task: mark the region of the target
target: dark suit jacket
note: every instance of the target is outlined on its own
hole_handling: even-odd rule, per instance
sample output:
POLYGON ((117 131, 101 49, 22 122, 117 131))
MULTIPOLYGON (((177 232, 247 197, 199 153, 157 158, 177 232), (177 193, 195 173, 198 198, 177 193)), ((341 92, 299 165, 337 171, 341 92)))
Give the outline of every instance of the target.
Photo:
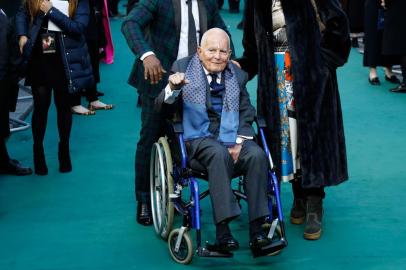
POLYGON ((16 37, 10 23, 5 15, 0 13, 0 137, 5 137, 9 135, 9 111, 14 111, 16 106, 18 91, 19 91, 17 70, 20 60, 16 37))
MULTIPOLYGON (((249 136, 256 136, 252 125, 255 115, 255 110, 250 101, 249 95, 246 88, 246 84, 248 80, 248 75, 243 71, 233 64, 236 74, 238 83, 240 87, 239 126, 237 133, 238 135, 249 136)), ((155 100, 155 110, 160 111, 164 111, 164 115, 170 117, 174 112, 181 116, 183 106, 182 103, 181 94, 179 95, 177 100, 172 104, 168 104, 164 103, 165 93, 165 89, 163 89, 155 100)), ((213 110, 210 97, 210 89, 208 81, 206 86, 207 92, 206 104, 208 115, 210 121, 209 130, 214 136, 217 136, 219 132, 221 117, 213 110)), ((174 62, 171 71, 172 74, 178 72, 184 73, 185 72, 191 57, 187 57, 174 62)), ((189 145, 189 158, 192 158, 193 154, 194 145, 197 145, 202 139, 194 139, 189 145)))
MULTIPOLYGON (((135 55, 135 61, 129 79, 128 83, 134 87, 142 94, 146 94, 153 98, 155 98, 167 83, 168 74, 156 85, 152 85, 144 79, 144 69, 143 64, 140 58, 145 52, 153 51, 159 60, 164 69, 168 71, 177 57, 180 36, 181 20, 181 11, 180 0, 140 0, 125 19, 122 26, 122 31, 130 48, 135 55)), ((223 29, 230 35, 219 13, 215 0, 198 0, 200 32, 202 37, 204 32, 211 28, 216 27, 223 29)))

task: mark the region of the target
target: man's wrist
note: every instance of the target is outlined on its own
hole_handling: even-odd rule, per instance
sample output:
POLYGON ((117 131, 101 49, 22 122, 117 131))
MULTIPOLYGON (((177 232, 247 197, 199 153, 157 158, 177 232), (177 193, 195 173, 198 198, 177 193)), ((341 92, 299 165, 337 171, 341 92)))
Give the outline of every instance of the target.
POLYGON ((156 55, 151 51, 147 51, 149 52, 144 53, 140 58, 141 61, 144 61, 144 59, 151 55, 156 55))

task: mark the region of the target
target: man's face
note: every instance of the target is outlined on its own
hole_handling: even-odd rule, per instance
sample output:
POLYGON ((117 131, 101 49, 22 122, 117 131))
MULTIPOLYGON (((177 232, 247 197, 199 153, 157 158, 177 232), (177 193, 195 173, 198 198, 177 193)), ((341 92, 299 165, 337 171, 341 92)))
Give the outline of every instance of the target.
POLYGON ((212 73, 217 73, 223 71, 227 65, 231 52, 229 49, 228 38, 221 34, 211 34, 207 38, 202 46, 198 48, 198 54, 201 61, 206 70, 212 73))

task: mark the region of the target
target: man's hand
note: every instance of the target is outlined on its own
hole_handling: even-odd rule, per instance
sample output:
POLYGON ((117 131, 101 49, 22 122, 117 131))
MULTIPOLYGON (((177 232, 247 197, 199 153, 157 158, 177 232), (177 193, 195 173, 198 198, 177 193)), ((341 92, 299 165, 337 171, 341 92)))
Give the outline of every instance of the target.
POLYGON ((40 10, 44 12, 46 15, 48 12, 52 7, 52 2, 51 2, 48 0, 44 0, 42 2, 41 1, 40 10))
POLYGON ((23 48, 25 44, 26 44, 28 40, 27 36, 20 36, 19 41, 19 46, 20 52, 22 55, 23 51, 23 48))
POLYGON ((167 73, 166 72, 161 65, 161 64, 158 58, 154 55, 149 55, 143 60, 144 70, 144 79, 147 80, 149 79, 151 84, 156 84, 162 79, 163 73, 167 73))
POLYGON ((169 85, 171 90, 177 90, 181 88, 190 81, 185 78, 185 74, 183 73, 176 72, 175 74, 170 75, 168 79, 169 85))
POLYGON ((234 161, 235 164, 238 160, 240 152, 242 148, 242 144, 235 144, 237 145, 232 146, 234 147, 228 148, 228 150, 234 161))

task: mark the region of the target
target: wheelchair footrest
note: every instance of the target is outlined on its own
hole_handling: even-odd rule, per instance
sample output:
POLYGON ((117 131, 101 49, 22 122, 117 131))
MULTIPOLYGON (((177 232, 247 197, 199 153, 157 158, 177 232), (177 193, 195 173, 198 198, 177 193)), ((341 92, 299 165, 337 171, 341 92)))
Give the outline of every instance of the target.
POLYGON ((199 247, 197 251, 197 255, 201 257, 221 257, 228 258, 233 257, 234 254, 231 252, 227 252, 211 251, 204 247, 199 247))
POLYGON ((287 246, 287 242, 286 240, 282 238, 283 239, 273 242, 266 246, 264 246, 260 248, 255 249, 251 249, 252 253, 254 258, 262 256, 271 256, 279 254, 280 251, 287 246))

